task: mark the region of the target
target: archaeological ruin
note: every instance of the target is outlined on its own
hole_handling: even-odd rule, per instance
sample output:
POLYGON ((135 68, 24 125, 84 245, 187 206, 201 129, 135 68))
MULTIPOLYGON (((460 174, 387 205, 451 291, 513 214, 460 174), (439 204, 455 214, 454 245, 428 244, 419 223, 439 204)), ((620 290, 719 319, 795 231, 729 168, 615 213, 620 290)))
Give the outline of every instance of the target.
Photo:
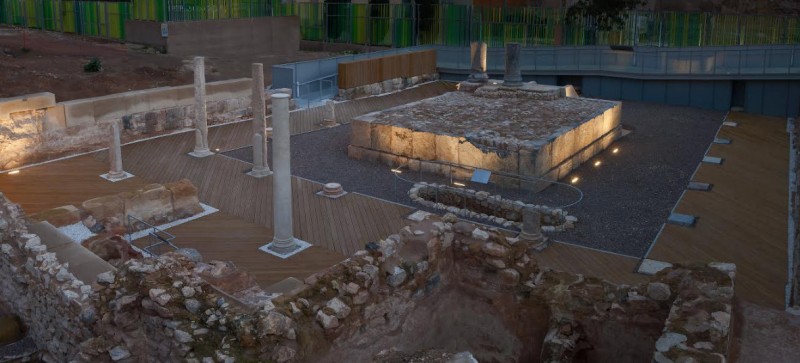
MULTIPOLYGON (((372 49, 383 37, 402 38, 402 25, 363 48, 342 41, 338 22, 309 28, 309 15, 355 8, 374 19, 397 4, 323 4, 298 16, 271 16, 289 2, 274 7, 258 21, 211 19, 201 21, 126 19, 129 43, 99 42, 0 26, 0 72, 69 61, 59 55, 39 56, 47 47, 33 41, 29 56, 5 45, 25 34, 109 59, 107 69, 135 66, 125 92, 88 97, 42 89, 33 81, 28 93, 0 99, 0 362, 178 362, 583 363, 800 362, 800 230, 798 226, 798 120, 800 67, 794 62, 770 74, 790 54, 800 53, 795 45, 697 47, 602 45, 538 46, 515 36, 486 42, 481 27, 459 46, 430 43, 408 48, 372 49), (192 84, 147 86, 133 81, 134 73, 157 78, 172 74, 192 84), (317 30, 337 42, 304 39, 317 30), (146 61, 175 67, 142 71, 146 61)), ((126 82, 110 72, 64 76, 63 82, 126 82)), ((164 8, 174 18, 183 1, 164 8)), ((461 33, 441 31, 441 44, 461 33)), ((597 29, 598 42, 614 36, 597 29)), ((8 11, 0 6, 0 24, 8 11)))

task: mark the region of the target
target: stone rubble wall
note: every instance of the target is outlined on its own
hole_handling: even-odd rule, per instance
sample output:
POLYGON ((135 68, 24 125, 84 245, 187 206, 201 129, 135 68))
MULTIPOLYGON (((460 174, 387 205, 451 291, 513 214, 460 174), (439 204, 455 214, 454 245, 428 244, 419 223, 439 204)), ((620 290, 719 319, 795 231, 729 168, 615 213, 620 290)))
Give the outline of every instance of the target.
MULTIPOLYGON (((116 122, 123 124, 123 139, 127 140, 151 136, 165 132, 194 127, 194 85, 186 85, 134 91, 92 98, 56 103, 54 97, 44 97, 44 102, 22 102, 17 98, 0 101, 0 171, 47 159, 54 155, 61 155, 69 152, 86 151, 108 146, 109 140, 109 123, 116 122)), ((234 121, 250 115, 251 95, 251 79, 245 78, 207 83, 207 108, 209 125, 234 121)))
POLYGON ((337 97, 341 100, 352 100, 358 98, 369 96, 373 96, 405 89, 423 83, 438 80, 439 76, 437 73, 408 77, 401 77, 387 80, 380 82, 352 88, 346 89, 339 89, 337 97))
POLYGON ((58 261, 39 244, 37 236, 26 234, 20 209, 3 198, 0 213, 3 262, 0 269, 3 296, 31 329, 48 361, 107 362, 215 362, 258 361, 290 362, 327 360, 338 361, 335 354, 352 354, 366 347, 380 350, 379 338, 404 332, 414 334, 406 320, 426 297, 434 298, 446 287, 456 287, 491 301, 506 301, 494 312, 505 316, 505 324, 528 324, 515 309, 529 303, 544 304, 549 312, 548 332, 543 342, 542 362, 570 362, 600 339, 591 329, 611 322, 636 331, 642 324, 664 326, 663 334, 656 344, 654 358, 660 362, 685 361, 687 356, 703 362, 726 356, 733 291, 732 265, 720 264, 669 268, 653 277, 651 283, 631 286, 612 284, 601 279, 556 271, 538 266, 529 243, 502 234, 499 230, 457 221, 455 216, 434 217, 403 228, 399 233, 370 244, 346 260, 306 279, 304 285, 288 294, 272 299, 265 297, 255 306, 243 306, 219 296, 201 276, 226 265, 193 261, 179 253, 167 253, 156 259, 129 260, 115 272, 101 273, 90 287, 61 272, 58 261))
POLYGON ((421 182, 414 185, 409 191, 409 197, 414 201, 424 206, 437 209, 454 214, 461 217, 481 219, 507 228, 511 227, 522 228, 522 212, 525 207, 532 207, 541 213, 541 224, 543 232, 560 232, 573 227, 578 222, 577 217, 569 216, 566 211, 541 205, 534 205, 508 199, 503 199, 501 195, 492 195, 484 191, 476 191, 472 189, 459 188, 433 183, 421 182))
POLYGON ((65 362, 70 360, 77 354, 80 343, 93 335, 91 325, 95 315, 94 301, 92 297, 92 287, 86 284, 67 271, 67 267, 57 259, 55 253, 49 251, 37 235, 28 233, 22 210, 18 205, 12 203, 0 192, 0 297, 21 320, 27 329, 29 335, 42 351, 41 359, 46 362, 65 362))
POLYGON ((730 350, 732 335, 730 331, 732 325, 733 311, 734 283, 736 265, 727 263, 710 263, 705 266, 696 266, 691 270, 681 267, 660 272, 657 276, 663 281, 648 285, 648 293, 652 295, 665 294, 676 290, 677 297, 672 303, 663 333, 656 343, 653 361, 659 363, 686 362, 694 361, 701 362, 725 362, 730 350))

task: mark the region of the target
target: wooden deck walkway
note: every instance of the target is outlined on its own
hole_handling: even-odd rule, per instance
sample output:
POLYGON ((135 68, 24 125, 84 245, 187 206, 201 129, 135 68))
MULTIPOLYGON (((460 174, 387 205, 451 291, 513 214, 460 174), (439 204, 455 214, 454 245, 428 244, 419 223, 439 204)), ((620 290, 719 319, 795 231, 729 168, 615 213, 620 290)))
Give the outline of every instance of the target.
MULTIPOLYGON (((272 240, 273 233, 271 229, 253 224, 223 212, 217 212, 168 229, 169 233, 176 236, 174 243, 181 247, 197 249, 205 260, 233 261, 236 266, 250 274, 262 288, 266 288, 289 277, 294 277, 302 280, 315 273, 346 259, 344 255, 319 246, 313 246, 287 259, 281 259, 257 249, 272 240)), ((138 240, 134 243, 140 247, 145 247, 148 241, 138 240)))
MULTIPOLYGON (((600 251, 575 245, 556 242, 540 253, 535 254, 536 259, 541 266, 572 273, 598 277, 617 284, 638 284, 648 280, 648 276, 634 273, 639 262, 638 258, 600 251)), ((557 234, 552 237, 558 238, 557 234)))
POLYGON ((781 309, 784 303, 784 288, 787 278, 788 163, 789 146, 785 119, 732 113, 727 120, 738 122, 738 127, 722 127, 718 137, 732 139, 731 145, 713 145, 708 152, 709 156, 723 157, 723 165, 702 164, 692 181, 714 184, 711 192, 687 191, 674 211, 699 217, 695 227, 688 228, 667 224, 646 258, 670 262, 719 261, 737 263, 736 295, 755 303, 781 309))
MULTIPOLYGON (((397 232, 408 223, 403 217, 414 209, 355 193, 333 200, 315 195, 321 184, 293 177, 293 210, 295 236, 316 245, 285 261, 256 250, 272 239, 272 178, 254 179, 243 174, 250 169, 251 164, 219 155, 198 159, 185 155, 194 147, 193 133, 181 133, 125 145, 122 150, 125 169, 137 176, 117 183, 108 182, 98 177, 107 171, 107 153, 103 151, 24 169, 17 175, 0 174, 0 189, 30 214, 68 204, 78 205, 87 199, 134 189, 153 182, 166 182, 187 178, 198 187, 201 201, 218 208, 219 212, 170 229, 178 246, 196 248, 208 260, 229 260, 252 274, 261 285, 265 287, 290 276, 302 279, 349 256, 365 244, 397 232)), ((601 277, 616 283, 636 283, 647 278, 633 273, 637 260, 628 257, 557 243, 537 256, 540 265, 566 271, 601 277)), ((453 84, 436 82, 386 96, 366 98, 337 105, 337 116, 343 123, 357 115, 391 107, 453 90, 453 84)), ((229 150, 249 145, 250 121, 213 127, 209 131, 211 149, 229 150)), ((325 114, 324 107, 292 112, 293 134, 316 130, 325 114)))

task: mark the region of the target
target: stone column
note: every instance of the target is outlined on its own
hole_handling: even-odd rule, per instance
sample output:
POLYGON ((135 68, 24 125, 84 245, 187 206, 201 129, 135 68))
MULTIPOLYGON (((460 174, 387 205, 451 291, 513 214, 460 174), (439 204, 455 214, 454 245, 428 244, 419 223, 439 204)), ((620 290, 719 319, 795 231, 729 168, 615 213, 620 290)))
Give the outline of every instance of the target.
POLYGON ((487 68, 487 44, 484 42, 472 42, 470 47, 471 65, 471 72, 469 76, 468 81, 472 82, 483 83, 488 81, 488 76, 486 72, 487 68))
POLYGON ((290 134, 289 111, 289 95, 281 93, 272 94, 273 159, 273 166, 274 170, 273 181, 273 222, 274 238, 269 248, 276 253, 287 254, 299 248, 298 244, 293 235, 292 204, 292 192, 290 162, 290 134))
POLYGON ((506 52, 504 81, 503 85, 509 87, 518 87, 522 85, 522 81, 520 65, 520 61, 521 47, 519 43, 507 43, 506 48, 506 52))
POLYGON ((195 124, 196 128, 195 135, 195 146, 193 151, 189 155, 200 158, 214 154, 209 150, 208 140, 208 130, 206 104, 206 95, 204 57, 194 57, 194 64, 195 108, 195 124))
POLYGON ((127 174, 123 169, 121 150, 121 146, 120 131, 118 122, 112 122, 110 130, 111 132, 111 141, 109 147, 109 152, 110 170, 107 175, 109 180, 117 180, 125 178, 127 174))
POLYGON ((329 114, 328 117, 323 118, 323 126, 326 127, 333 127, 339 125, 336 121, 335 112, 335 102, 331 100, 327 100, 329 101, 326 101, 326 106, 328 110, 329 114))
POLYGON ((541 233, 541 217, 540 212, 532 208, 525 208, 523 211, 523 226, 519 235, 520 240, 538 243, 543 241, 543 237, 541 233))
POLYGON ((246 174, 257 178, 267 176, 272 174, 269 168, 268 161, 268 153, 266 129, 265 102, 264 82, 263 65, 255 62, 252 66, 252 79, 253 81, 251 101, 253 113, 253 135, 252 139, 253 157, 253 167, 251 171, 246 174))

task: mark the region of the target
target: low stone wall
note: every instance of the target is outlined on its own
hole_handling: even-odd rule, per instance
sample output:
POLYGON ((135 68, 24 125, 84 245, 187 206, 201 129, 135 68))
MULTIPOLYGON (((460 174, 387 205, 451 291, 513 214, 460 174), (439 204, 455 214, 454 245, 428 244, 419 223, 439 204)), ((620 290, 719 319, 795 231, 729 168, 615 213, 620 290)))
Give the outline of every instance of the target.
POLYGON ((339 89, 338 94, 338 99, 343 100, 350 100, 363 97, 377 95, 400 90, 414 86, 418 84, 438 80, 439 76, 437 72, 430 74, 425 74, 417 76, 395 78, 376 83, 347 89, 339 89))
MULTIPOLYGON (((28 102, 26 110, 19 107, 12 108, 7 117, 0 113, 0 171, 10 169, 70 152, 89 150, 107 145, 109 138, 108 124, 118 121, 124 128, 123 138, 127 140, 194 126, 194 85, 166 87, 121 93, 98 97, 51 104, 47 102, 28 102)), ((233 121, 249 115, 252 81, 247 78, 207 83, 207 110, 209 125, 233 121)), ((18 100, 2 100, 0 104, 0 110, 8 103, 20 105, 18 100)))
POLYGON ((543 232, 563 231, 570 228, 574 228, 574 224, 578 222, 577 217, 569 216, 567 212, 561 209, 550 208, 546 206, 527 204, 520 201, 505 199, 500 195, 492 195, 488 192, 454 187, 432 183, 421 182, 416 184, 409 191, 409 197, 414 201, 424 206, 437 209, 454 214, 461 217, 485 220, 507 228, 511 227, 522 228, 522 210, 527 207, 533 208, 542 214, 540 223, 543 232))
POLYGON ((80 343, 92 336, 91 324, 96 315, 92 300, 92 287, 72 275, 56 257, 55 253, 49 251, 37 235, 28 233, 21 208, 8 200, 4 195, 0 192, 0 290, 2 294, 1 298, 22 321, 27 328, 29 335, 42 351, 42 359, 47 362, 63 362, 70 361, 78 351, 80 343))

